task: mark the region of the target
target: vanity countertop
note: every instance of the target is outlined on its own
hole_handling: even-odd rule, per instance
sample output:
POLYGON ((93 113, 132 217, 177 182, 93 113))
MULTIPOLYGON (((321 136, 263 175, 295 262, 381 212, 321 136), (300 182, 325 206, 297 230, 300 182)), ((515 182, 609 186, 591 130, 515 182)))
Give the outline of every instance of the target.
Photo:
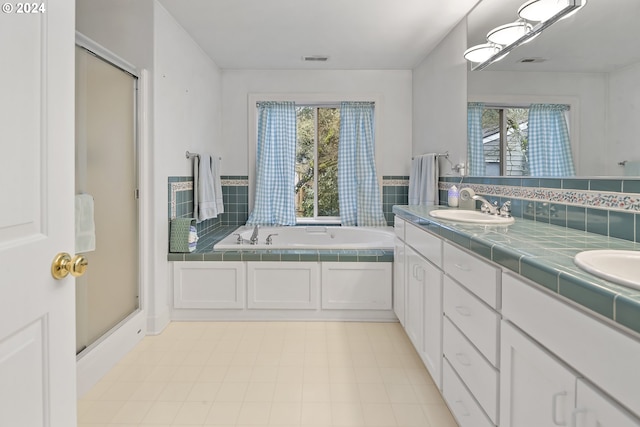
POLYGON ((574 264, 573 257, 583 250, 605 249, 640 250, 640 244, 625 240, 525 219, 517 218, 515 223, 507 226, 499 225, 481 225, 437 219, 428 215, 432 209, 447 209, 443 206, 394 206, 393 211, 397 216, 417 226, 456 244, 507 269, 519 274, 560 295, 640 335, 640 290, 629 288, 604 280, 584 271, 574 264))

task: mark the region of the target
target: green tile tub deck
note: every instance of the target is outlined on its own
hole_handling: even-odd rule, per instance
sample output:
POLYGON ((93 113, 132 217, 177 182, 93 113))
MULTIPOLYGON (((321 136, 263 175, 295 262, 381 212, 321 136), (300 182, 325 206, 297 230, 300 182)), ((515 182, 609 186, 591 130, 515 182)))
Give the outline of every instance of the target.
POLYGON ((292 262, 319 262, 323 261, 330 262, 393 262, 393 249, 340 250, 336 249, 319 250, 305 249, 279 249, 251 250, 250 245, 238 250, 213 250, 214 245, 237 229, 236 225, 231 226, 222 226, 198 241, 196 251, 192 253, 168 253, 167 261, 269 261, 292 262))
POLYGON ((582 270, 574 264, 573 257, 582 250, 607 249, 640 250, 640 244, 628 240, 526 219, 518 218, 514 224, 507 226, 490 226, 460 223, 432 218, 428 214, 431 209, 447 209, 442 206, 395 206, 393 210, 396 215, 431 233, 435 234, 503 267, 504 271, 512 271, 567 299, 640 335, 640 290, 628 288, 599 278, 582 270))

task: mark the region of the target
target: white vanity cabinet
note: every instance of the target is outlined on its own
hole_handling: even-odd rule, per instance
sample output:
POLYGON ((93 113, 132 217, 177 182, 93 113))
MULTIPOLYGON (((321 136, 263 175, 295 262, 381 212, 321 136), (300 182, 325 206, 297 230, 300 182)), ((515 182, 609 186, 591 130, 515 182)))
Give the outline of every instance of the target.
POLYGON ((456 375, 445 376, 443 385, 445 397, 450 394, 449 388, 459 389, 458 380, 466 387, 481 409, 480 411, 471 411, 468 403, 464 405, 457 405, 453 402, 447 401, 455 417, 461 424, 463 419, 468 425, 485 425, 487 417, 493 425, 498 425, 499 373, 499 335, 500 315, 498 310, 500 299, 500 269, 488 262, 445 241, 443 250, 444 282, 444 292, 443 309, 444 313, 443 348, 444 358, 456 375), (468 418, 475 413, 482 413, 483 417, 468 418))
POLYGON ((640 340, 624 333, 547 293, 540 288, 515 275, 504 273, 503 278, 503 318, 501 348, 500 425, 515 427, 549 425, 616 427, 621 426, 640 426, 640 371, 637 366, 640 355, 640 340))
POLYGON ((405 245, 404 241, 405 237, 405 221, 395 216, 394 223, 394 229, 396 236, 394 247, 393 280, 393 310, 402 326, 405 326, 405 306, 406 302, 405 293, 406 284, 405 279, 406 270, 405 255, 405 245))
POLYGON ((571 425, 573 427, 639 427, 640 421, 628 412, 622 408, 615 402, 600 392, 593 386, 583 379, 578 379, 577 383, 576 402, 576 407, 573 411, 571 425))
POLYGON ((395 259, 395 279, 401 278, 403 282, 394 284, 394 290, 400 289, 400 293, 394 293, 394 311, 403 315, 405 330, 438 388, 442 387, 442 273, 440 269, 441 261, 442 243, 441 239, 409 223, 403 224, 399 228, 396 221, 396 232, 399 238, 403 238, 398 232, 403 229, 406 241, 396 243, 396 254, 401 253, 404 257, 400 260, 395 259), (400 268, 404 271, 397 273, 400 268))
POLYGON ((442 272, 411 248, 407 246, 406 251, 407 273, 407 291, 406 322, 405 327, 407 334, 410 338, 437 386, 441 389, 442 337, 442 272))
POLYGON ((533 341, 529 339, 505 320, 502 324, 502 343, 501 347, 502 369, 500 384, 501 397, 500 406, 500 425, 515 427, 568 426, 570 421, 574 405, 577 375, 533 341))

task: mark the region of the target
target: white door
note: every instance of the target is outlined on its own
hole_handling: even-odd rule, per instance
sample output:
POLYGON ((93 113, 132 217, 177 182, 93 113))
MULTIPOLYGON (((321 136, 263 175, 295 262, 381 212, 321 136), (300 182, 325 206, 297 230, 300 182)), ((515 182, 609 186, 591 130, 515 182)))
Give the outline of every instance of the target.
POLYGON ((53 280, 50 264, 58 252, 70 252, 73 256, 74 240, 74 79, 75 4, 73 0, 57 0, 38 3, 4 3, 0 15, 0 138, 0 357, 0 426, 23 427, 67 427, 76 426, 74 290, 74 279, 53 280))

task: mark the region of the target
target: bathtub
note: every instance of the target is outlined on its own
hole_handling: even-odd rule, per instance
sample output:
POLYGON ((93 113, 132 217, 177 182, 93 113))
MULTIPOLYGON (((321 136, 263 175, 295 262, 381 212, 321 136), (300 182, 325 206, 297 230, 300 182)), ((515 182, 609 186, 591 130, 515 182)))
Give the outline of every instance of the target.
POLYGON ((370 228, 363 227, 315 226, 269 227, 260 227, 258 235, 259 239, 258 244, 252 245, 248 242, 253 232, 253 227, 243 226, 213 246, 213 250, 248 250, 271 249, 305 249, 328 250, 335 249, 339 250, 352 249, 386 249, 393 250, 394 246, 395 234, 392 227, 370 228), (266 241, 268 235, 272 235, 272 244, 267 246, 266 241), (240 234, 243 240, 242 244, 237 243, 238 238, 236 234, 240 234))

